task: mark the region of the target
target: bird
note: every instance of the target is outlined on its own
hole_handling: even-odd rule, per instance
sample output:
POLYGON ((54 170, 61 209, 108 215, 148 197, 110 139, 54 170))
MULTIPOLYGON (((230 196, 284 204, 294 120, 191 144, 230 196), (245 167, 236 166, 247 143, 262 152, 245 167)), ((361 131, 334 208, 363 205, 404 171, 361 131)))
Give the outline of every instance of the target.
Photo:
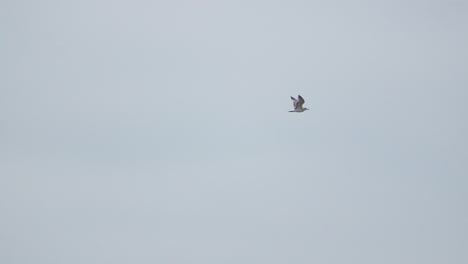
POLYGON ((293 99, 294 110, 288 112, 303 112, 310 109, 306 108, 303 108, 303 105, 305 101, 300 95, 298 95, 298 99, 295 99, 295 98, 291 96, 292 101, 293 99))

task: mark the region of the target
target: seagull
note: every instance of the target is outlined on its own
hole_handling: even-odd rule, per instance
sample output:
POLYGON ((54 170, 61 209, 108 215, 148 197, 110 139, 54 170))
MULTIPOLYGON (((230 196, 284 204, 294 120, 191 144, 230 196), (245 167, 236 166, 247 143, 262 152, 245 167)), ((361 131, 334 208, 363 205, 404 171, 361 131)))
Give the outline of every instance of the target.
POLYGON ((293 99, 294 110, 288 112, 304 112, 305 110, 309 110, 308 108, 304 108, 302 107, 305 101, 304 100, 299 94, 298 96, 298 100, 291 96, 292 101, 293 99))

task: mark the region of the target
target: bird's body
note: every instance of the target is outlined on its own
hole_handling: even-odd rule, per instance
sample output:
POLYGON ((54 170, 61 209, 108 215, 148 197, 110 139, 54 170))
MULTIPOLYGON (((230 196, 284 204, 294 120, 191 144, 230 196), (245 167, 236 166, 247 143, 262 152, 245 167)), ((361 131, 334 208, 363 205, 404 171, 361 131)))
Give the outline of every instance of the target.
POLYGON ((298 99, 295 99, 295 98, 291 96, 291 98, 293 101, 294 110, 288 112, 303 112, 310 109, 306 108, 304 108, 303 105, 305 101, 304 100, 300 95, 298 95, 298 99))

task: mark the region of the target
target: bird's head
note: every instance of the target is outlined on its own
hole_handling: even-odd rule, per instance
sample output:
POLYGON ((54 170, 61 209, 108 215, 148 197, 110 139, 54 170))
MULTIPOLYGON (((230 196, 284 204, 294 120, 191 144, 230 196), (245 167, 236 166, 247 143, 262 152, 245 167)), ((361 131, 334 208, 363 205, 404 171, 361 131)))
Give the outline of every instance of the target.
POLYGON ((304 111, 309 110, 308 108, 304 108, 304 111))

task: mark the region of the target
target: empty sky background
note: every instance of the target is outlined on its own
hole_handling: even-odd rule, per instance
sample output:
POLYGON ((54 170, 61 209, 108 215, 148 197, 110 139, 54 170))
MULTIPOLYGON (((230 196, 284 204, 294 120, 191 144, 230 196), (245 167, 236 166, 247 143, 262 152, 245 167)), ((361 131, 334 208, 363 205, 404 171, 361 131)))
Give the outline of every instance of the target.
POLYGON ((319 263, 400 264, 468 263, 467 159, 468 107, 468 1, 445 0, 407 1, 269 1, 265 0, 209 1, 122 1, 4 1, 0 1, 1 59, 0 104, 0 264, 100 263, 243 264, 319 263), (303 95, 310 112, 288 113, 293 107, 289 96, 303 95))

